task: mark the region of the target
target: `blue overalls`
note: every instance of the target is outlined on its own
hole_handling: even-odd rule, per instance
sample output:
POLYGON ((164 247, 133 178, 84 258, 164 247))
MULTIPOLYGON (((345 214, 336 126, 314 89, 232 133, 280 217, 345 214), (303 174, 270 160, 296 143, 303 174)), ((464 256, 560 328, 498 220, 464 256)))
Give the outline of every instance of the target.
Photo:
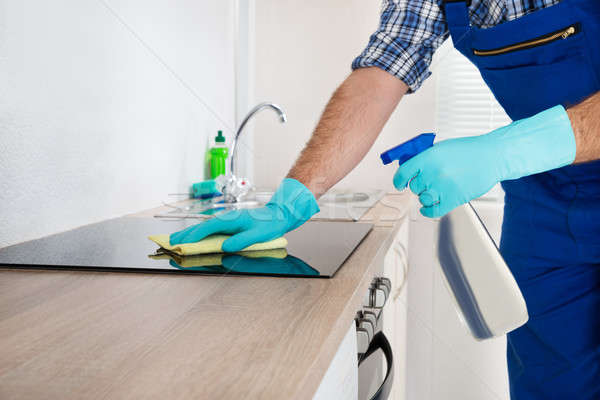
MULTIPOLYGON (((530 319, 528 323, 508 335, 507 353, 511 398, 515 400, 538 399, 600 399, 600 161, 570 166, 502 183, 506 196, 500 249, 518 283, 527 303, 530 319)), ((479 68, 482 76, 499 102, 513 120, 525 118, 558 104, 571 106, 600 90, 600 0, 565 0, 555 5, 487 29, 470 27, 467 6, 463 0, 444 2, 444 11, 455 47, 479 68)))

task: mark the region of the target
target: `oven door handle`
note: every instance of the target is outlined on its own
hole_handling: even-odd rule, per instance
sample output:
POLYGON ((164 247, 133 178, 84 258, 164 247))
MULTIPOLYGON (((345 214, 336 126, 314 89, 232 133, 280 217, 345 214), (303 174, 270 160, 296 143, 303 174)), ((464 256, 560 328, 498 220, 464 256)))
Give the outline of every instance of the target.
POLYGON ((382 331, 380 331, 375 335, 366 352, 360 360, 358 364, 359 365, 373 353, 378 350, 381 350, 386 358, 387 370, 385 377, 382 383, 370 400, 386 400, 388 397, 392 387, 393 383, 394 368, 392 348, 388 340, 382 331))

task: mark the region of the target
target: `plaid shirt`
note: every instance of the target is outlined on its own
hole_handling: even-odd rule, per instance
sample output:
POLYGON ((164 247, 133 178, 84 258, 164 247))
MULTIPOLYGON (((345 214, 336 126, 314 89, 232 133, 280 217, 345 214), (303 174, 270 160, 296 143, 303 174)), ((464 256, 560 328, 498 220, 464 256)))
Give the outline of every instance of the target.
MULTIPOLYGON (((400 79, 409 86, 409 94, 419 88, 425 79, 431 75, 429 68, 434 51, 440 46, 449 35, 446 23, 441 8, 442 0, 383 0, 382 11, 379 28, 370 38, 369 44, 359 57, 352 62, 352 69, 375 66, 384 70, 400 79)), ((470 20, 472 25, 485 28, 518 18, 536 10, 556 4, 561 0, 472 0, 469 9, 470 20)))

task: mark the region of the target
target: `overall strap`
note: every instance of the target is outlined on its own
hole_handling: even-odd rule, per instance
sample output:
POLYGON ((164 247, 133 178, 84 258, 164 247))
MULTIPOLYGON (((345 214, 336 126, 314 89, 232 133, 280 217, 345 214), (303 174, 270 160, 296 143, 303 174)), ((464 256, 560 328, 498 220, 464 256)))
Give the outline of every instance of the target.
POLYGON ((466 35, 470 28, 468 5, 470 5, 470 0, 442 0, 443 6, 448 27, 451 36, 455 47, 460 48, 466 38, 466 35))

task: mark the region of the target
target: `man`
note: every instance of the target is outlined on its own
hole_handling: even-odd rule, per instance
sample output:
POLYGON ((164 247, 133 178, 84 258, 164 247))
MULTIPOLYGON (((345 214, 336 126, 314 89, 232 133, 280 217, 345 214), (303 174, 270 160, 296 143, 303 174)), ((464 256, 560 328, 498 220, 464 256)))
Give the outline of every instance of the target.
POLYGON ((414 92, 428 76, 432 54, 450 34, 456 47, 480 69, 481 75, 514 122, 485 135, 442 141, 400 166, 393 180, 399 191, 408 185, 422 203, 421 213, 428 217, 439 217, 464 203, 485 193, 498 182, 503 182, 506 198, 501 250, 523 293, 529 309, 530 322, 508 335, 508 364, 512 399, 600 399, 600 161, 600 124, 600 0, 470 0, 385 0, 380 27, 363 53, 353 63, 354 70, 333 95, 305 149, 269 203, 262 209, 237 211, 172 234, 171 243, 194 242, 218 231, 234 235, 223 244, 224 251, 237 251, 253 243, 272 239, 300 226, 318 211, 316 199, 353 169, 364 156, 404 94, 414 92))

